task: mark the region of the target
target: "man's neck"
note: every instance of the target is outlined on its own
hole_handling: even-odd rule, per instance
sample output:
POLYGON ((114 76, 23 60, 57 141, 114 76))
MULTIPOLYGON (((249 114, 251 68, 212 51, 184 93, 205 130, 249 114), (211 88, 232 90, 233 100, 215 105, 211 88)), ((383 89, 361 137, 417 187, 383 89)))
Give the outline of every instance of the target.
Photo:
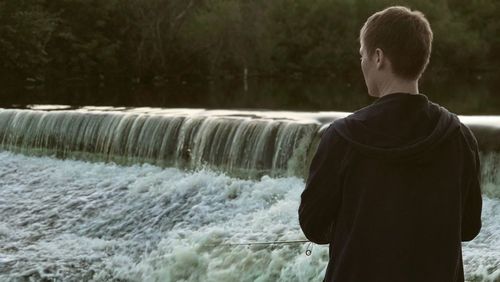
POLYGON ((396 93, 400 93, 417 94, 419 93, 418 84, 418 80, 402 80, 397 78, 393 78, 386 81, 381 85, 379 87, 379 98, 389 94, 396 93))

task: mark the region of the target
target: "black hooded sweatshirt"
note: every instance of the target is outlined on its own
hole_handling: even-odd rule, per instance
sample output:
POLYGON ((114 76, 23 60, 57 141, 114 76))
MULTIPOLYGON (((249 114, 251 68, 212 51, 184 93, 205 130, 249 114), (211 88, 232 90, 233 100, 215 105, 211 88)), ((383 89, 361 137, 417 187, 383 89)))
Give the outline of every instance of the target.
POLYGON ((329 244, 329 261, 324 281, 346 282, 383 281, 438 281, 464 281, 461 242, 471 240, 477 235, 481 227, 481 215, 480 166, 477 141, 469 128, 460 122, 457 116, 437 104, 433 103, 423 94, 394 93, 381 97, 370 105, 344 118, 336 120, 323 132, 318 148, 313 158, 299 208, 299 223, 306 237, 316 244, 329 244))

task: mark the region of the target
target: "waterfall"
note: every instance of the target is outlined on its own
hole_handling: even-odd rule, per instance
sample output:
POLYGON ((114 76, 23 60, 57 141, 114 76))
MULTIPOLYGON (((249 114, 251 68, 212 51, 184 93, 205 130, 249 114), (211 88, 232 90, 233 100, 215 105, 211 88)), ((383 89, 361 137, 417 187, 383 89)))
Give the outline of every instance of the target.
POLYGON ((170 166, 188 169, 205 167, 226 172, 234 176, 248 178, 259 177, 263 175, 278 176, 305 176, 312 153, 319 140, 318 132, 322 124, 316 120, 294 113, 295 118, 281 117, 266 114, 256 115, 256 112, 187 110, 135 109, 92 107, 87 107, 75 110, 57 109, 48 110, 44 107, 35 107, 31 109, 0 109, 0 149, 31 155, 49 155, 64 158, 112 162, 120 164, 147 163, 165 167, 170 166))
MULTIPOLYGON (((179 109, 97 107, 87 107, 73 109, 62 106, 34 106, 27 109, 0 109, 0 149, 36 156, 48 155, 63 158, 111 162, 119 164, 148 163, 164 167, 176 167, 186 169, 197 169, 205 167, 243 178, 256 178, 266 175, 273 176, 294 176, 305 177, 314 152, 320 139, 321 130, 334 120, 347 114, 339 112, 307 112, 179 109)), ((461 120, 472 128, 478 139, 481 150, 484 154, 500 150, 500 116, 460 116, 461 120)))

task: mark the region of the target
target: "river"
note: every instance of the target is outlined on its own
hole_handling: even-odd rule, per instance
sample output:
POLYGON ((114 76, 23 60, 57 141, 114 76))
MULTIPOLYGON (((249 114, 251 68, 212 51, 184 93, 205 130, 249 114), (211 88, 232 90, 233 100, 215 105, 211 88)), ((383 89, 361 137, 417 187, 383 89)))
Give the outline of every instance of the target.
MULTIPOLYGON (((0 109, 0 215, 0 281, 298 281, 321 281, 328 258, 328 247, 306 243, 239 245, 251 242, 292 241, 305 239, 298 226, 297 211, 307 168, 322 130, 330 121, 348 114, 343 112, 264 111, 98 107, 78 108, 39 105, 26 109, 0 109), (313 249, 310 256, 305 254, 307 249, 313 249)), ((483 226, 479 235, 470 242, 463 243, 464 267, 468 281, 498 281, 500 277, 500 183, 498 145, 499 117, 460 116, 475 131, 481 147, 483 200, 483 226)))

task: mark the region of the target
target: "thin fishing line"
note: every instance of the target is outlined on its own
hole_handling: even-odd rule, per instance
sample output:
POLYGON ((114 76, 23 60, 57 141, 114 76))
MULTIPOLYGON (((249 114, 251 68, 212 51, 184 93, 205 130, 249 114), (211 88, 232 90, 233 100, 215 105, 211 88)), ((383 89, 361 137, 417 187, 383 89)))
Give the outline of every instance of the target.
POLYGON ((313 243, 307 240, 292 240, 288 241, 276 241, 256 242, 236 243, 213 244, 205 245, 206 246, 210 246, 214 247, 221 246, 243 246, 262 245, 270 245, 289 244, 308 243, 307 247, 305 252, 306 256, 311 256, 312 252, 313 243))
POLYGON ((290 244, 301 243, 305 243, 310 242, 307 240, 294 240, 290 241, 276 241, 256 242, 236 243, 212 244, 207 246, 233 246, 252 245, 265 245, 284 244, 290 244))

